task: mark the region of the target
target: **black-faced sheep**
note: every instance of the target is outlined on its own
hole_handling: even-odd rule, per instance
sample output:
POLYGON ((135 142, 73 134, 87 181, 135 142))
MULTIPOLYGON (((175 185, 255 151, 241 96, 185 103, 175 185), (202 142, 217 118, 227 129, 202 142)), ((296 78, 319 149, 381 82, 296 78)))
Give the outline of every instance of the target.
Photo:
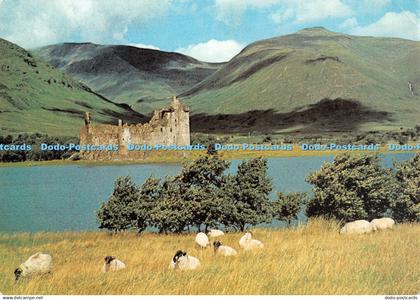
POLYGON ((224 232, 220 230, 216 229, 210 229, 208 233, 209 238, 214 238, 219 237, 224 235, 224 232))
POLYGON ((382 230, 391 229, 394 227, 395 223, 395 222, 392 218, 384 217, 385 218, 374 219, 370 222, 373 226, 374 231, 378 230, 382 230))
POLYGON ((23 263, 19 267, 15 269, 14 273, 16 281, 22 277, 30 277, 34 275, 40 275, 52 272, 52 258, 49 254, 45 254, 38 252, 30 257, 23 263))
POLYGON ((126 264, 121 261, 117 259, 113 256, 107 256, 104 258, 105 262, 103 266, 102 271, 104 273, 112 271, 117 271, 126 268, 126 264))
POLYGON ((246 232, 244 236, 242 236, 239 242, 240 247, 247 251, 264 247, 264 245, 261 241, 253 239, 252 240, 252 235, 250 232, 246 232))
POLYGON ((187 255, 187 253, 181 250, 178 250, 173 257, 169 266, 170 269, 181 270, 193 270, 199 268, 201 265, 199 259, 195 257, 187 255))
POLYGON ((357 221, 350 222, 345 224, 340 230, 340 234, 360 234, 369 233, 373 231, 374 231, 374 226, 369 222, 365 220, 355 220, 357 221))
POLYGON ((211 244, 210 243, 208 238, 206 234, 201 232, 196 235, 195 241, 199 246, 203 248, 204 248, 211 244))
POLYGON ((237 251, 234 248, 224 245, 219 241, 215 241, 213 244, 215 253, 218 254, 220 254, 224 256, 232 256, 237 255, 237 251))

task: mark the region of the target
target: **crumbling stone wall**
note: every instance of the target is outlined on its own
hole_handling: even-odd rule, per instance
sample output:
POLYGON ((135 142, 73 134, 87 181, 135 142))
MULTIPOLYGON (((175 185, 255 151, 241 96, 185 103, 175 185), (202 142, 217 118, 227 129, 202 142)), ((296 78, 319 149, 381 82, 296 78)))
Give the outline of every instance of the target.
POLYGON ((82 158, 87 159, 107 160, 114 159, 140 159, 145 157, 146 153, 142 151, 128 151, 127 144, 135 144, 139 145, 143 144, 154 145, 160 144, 165 145, 170 145, 175 144, 181 146, 190 145, 189 108, 185 106, 175 97, 173 97, 170 106, 154 112, 153 116, 148 123, 132 125, 122 124, 120 119, 118 125, 92 125, 90 119, 90 113, 85 113, 85 124, 80 131, 80 145, 118 145, 118 151, 81 151, 82 158))

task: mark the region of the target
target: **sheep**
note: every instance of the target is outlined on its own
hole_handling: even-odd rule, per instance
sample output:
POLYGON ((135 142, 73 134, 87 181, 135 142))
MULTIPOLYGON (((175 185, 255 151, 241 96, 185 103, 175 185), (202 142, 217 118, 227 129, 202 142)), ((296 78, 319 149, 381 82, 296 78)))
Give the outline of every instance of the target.
POLYGON ((196 235, 195 241, 199 246, 203 248, 207 247, 210 243, 208 238, 206 234, 201 232, 196 235))
POLYGON ((102 272, 105 273, 112 271, 117 271, 126 268, 126 264, 121 261, 117 259, 113 256, 107 256, 104 258, 105 262, 102 269, 102 272))
POLYGON ((395 224, 395 221, 391 218, 384 217, 384 218, 377 219, 373 219, 370 223, 372 224, 374 230, 381 230, 392 229, 395 224))
POLYGON ((23 263, 19 267, 15 269, 14 273, 16 281, 22 277, 30 277, 33 275, 40 275, 50 273, 52 269, 52 258, 49 254, 45 254, 38 252, 30 257, 23 263))
POLYGON ((374 227, 372 224, 365 220, 358 220, 351 222, 347 223, 341 228, 340 233, 341 234, 360 234, 369 233, 373 231, 374 231, 374 227))
POLYGON ((215 241, 213 244, 215 253, 220 254, 224 256, 233 256, 237 255, 237 251, 233 248, 228 246, 222 245, 223 244, 219 241, 215 241))
POLYGON ((219 237, 224 235, 224 232, 220 230, 216 229, 212 229, 208 232, 208 236, 211 238, 214 238, 219 237))
POLYGON ((239 242, 240 247, 247 251, 259 248, 263 248, 264 246, 264 245, 261 241, 253 239, 252 240, 252 235, 250 232, 246 232, 244 236, 242 236, 239 242))
POLYGON ((179 270, 193 270, 199 268, 201 265, 199 259, 195 257, 187 255, 187 253, 181 250, 178 250, 175 254, 169 266, 170 269, 179 270))

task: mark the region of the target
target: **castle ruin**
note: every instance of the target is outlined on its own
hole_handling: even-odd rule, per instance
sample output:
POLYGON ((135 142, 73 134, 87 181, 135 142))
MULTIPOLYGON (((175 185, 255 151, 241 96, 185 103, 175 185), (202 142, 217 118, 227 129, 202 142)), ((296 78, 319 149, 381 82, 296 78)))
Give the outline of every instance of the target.
POLYGON ((155 110, 153 115, 150 121, 144 124, 134 124, 136 125, 123 124, 121 120, 118 121, 118 125, 92 125, 89 112, 85 113, 85 124, 80 131, 80 145, 118 145, 118 151, 79 151, 83 159, 98 160, 125 159, 140 159, 146 156, 145 151, 129 151, 128 144, 141 145, 164 145, 169 146, 175 144, 179 146, 186 146, 190 144, 189 108, 186 106, 174 96, 169 106, 159 110, 155 110))

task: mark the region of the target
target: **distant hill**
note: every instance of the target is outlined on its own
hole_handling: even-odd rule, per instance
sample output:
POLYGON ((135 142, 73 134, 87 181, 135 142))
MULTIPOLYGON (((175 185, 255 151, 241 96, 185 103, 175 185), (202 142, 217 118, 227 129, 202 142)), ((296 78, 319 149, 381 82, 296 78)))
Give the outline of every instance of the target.
POLYGON ((52 65, 84 83, 97 92, 116 102, 122 102, 130 104, 132 108, 143 113, 148 113, 166 103, 168 98, 189 89, 216 71, 222 65, 201 62, 188 56, 177 53, 154 50, 121 45, 100 45, 89 43, 63 43, 35 49, 34 53, 52 65))
POLYGON ((255 42, 249 45, 227 63, 219 64, 204 63, 182 54, 125 46, 110 46, 87 43, 67 43, 48 46, 34 50, 35 57, 17 46, 0 57, 2 67, 0 92, 3 98, 12 98, 0 105, 0 118, 11 120, 10 113, 16 114, 21 107, 34 112, 17 119, 20 123, 1 123, 4 128, 21 128, 18 130, 32 130, 31 122, 45 121, 41 111, 57 111, 46 119, 57 117, 53 121, 40 127, 59 132, 62 125, 69 132, 73 118, 80 118, 80 112, 90 106, 94 114, 93 119, 104 122, 128 111, 126 116, 144 120, 143 114, 149 114, 152 110, 166 105, 169 96, 176 94, 191 107, 191 131, 217 133, 313 133, 317 134, 330 133, 400 130, 420 124, 419 118, 420 114, 420 42, 394 38, 361 37, 332 32, 320 27, 302 29, 296 33, 255 42), (65 75, 37 60, 45 60, 68 75, 65 75), (61 125, 57 122, 61 115, 72 117, 61 125), (117 105, 98 94, 122 104, 117 105), (32 66, 30 61, 35 61, 37 66, 32 66), (83 82, 77 83, 70 76, 83 82), (73 115, 70 110, 77 110, 73 115))
POLYGON ((260 131, 301 132, 389 130, 401 127, 412 127, 419 123, 420 109, 420 42, 394 38, 359 37, 332 32, 320 27, 301 30, 296 33, 260 41, 250 44, 240 53, 207 78, 179 96, 187 101, 196 115, 193 125, 194 130, 213 132, 233 131, 240 132, 260 131))
POLYGON ((74 80, 41 60, 34 57, 31 53, 16 45, 0 38, 0 121, 1 135, 38 132, 58 136, 78 136, 78 132, 83 123, 83 112, 88 111, 92 112, 94 122, 116 123, 118 119, 122 119, 126 122, 143 122, 146 118, 142 115, 132 110, 125 104, 117 104, 93 92, 89 87, 74 80))

